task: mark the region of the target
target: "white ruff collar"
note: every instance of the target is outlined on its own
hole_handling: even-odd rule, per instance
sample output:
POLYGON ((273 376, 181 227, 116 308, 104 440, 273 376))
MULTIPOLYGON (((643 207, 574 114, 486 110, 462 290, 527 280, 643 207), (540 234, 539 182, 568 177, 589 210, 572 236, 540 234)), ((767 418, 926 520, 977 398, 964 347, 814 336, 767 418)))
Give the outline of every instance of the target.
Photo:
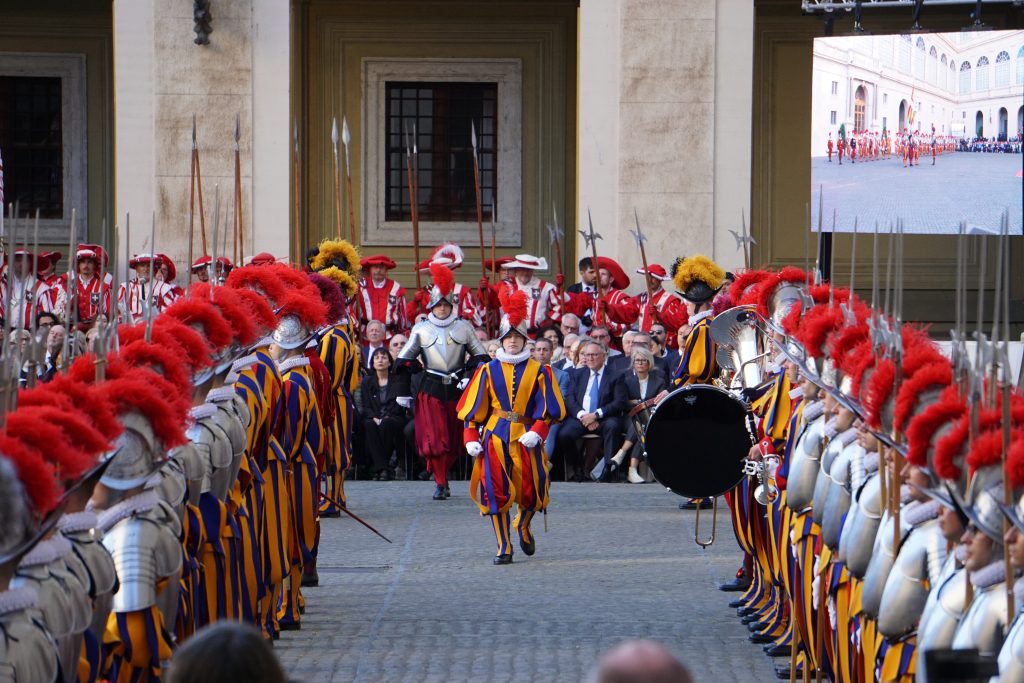
POLYGON ((693 315, 689 317, 688 322, 690 326, 696 325, 700 321, 712 316, 713 311, 709 309, 693 315))
POLYGON ((110 530, 116 523, 137 513, 147 511, 157 506, 160 501, 155 491, 148 489, 136 495, 121 501, 110 508, 99 513, 99 528, 106 532, 110 530))
POLYGON ((250 367, 256 363, 258 359, 255 353, 251 353, 236 360, 231 366, 231 370, 237 373, 242 371, 250 367))
POLYGON ((929 501, 923 501, 913 506, 908 506, 905 512, 905 519, 908 525, 915 527, 927 521, 937 518, 940 513, 942 508, 938 501, 931 500, 929 501))
POLYGON ((448 318, 442 319, 437 318, 432 312, 428 312, 428 320, 434 325, 441 328, 446 328, 455 322, 459 318, 454 309, 448 318))
POLYGON ((27 609, 34 608, 37 603, 37 591, 32 587, 27 585, 9 589, 0 593, 0 615, 8 614, 27 609))
POLYGON ((1005 566, 1002 558, 976 571, 970 572, 970 579, 973 586, 979 589, 985 589, 1005 581, 1005 566))
POLYGON ((207 419, 217 414, 218 410, 217 406, 207 403, 206 403, 192 407, 189 412, 191 418, 196 421, 207 419))
POLYGON ((23 557, 18 566, 21 567, 30 567, 49 564, 64 556, 73 550, 70 541, 62 535, 54 535, 49 539, 39 542, 28 554, 23 557))
POLYGON ((278 370, 283 373, 294 368, 308 366, 309 364, 309 360, 304 354, 299 356, 295 356, 278 363, 278 370))
POLYGON ((210 391, 207 396, 207 403, 215 403, 233 401, 236 395, 233 386, 222 386, 210 391))
POLYGON ((500 362, 515 365, 526 360, 530 357, 530 352, 529 348, 524 348, 524 350, 518 354, 513 355, 506 352, 503 348, 499 348, 496 352, 495 356, 500 362))
POLYGON ((84 510, 79 512, 64 514, 58 522, 58 529, 63 533, 73 533, 98 528, 98 517, 92 510, 84 510))

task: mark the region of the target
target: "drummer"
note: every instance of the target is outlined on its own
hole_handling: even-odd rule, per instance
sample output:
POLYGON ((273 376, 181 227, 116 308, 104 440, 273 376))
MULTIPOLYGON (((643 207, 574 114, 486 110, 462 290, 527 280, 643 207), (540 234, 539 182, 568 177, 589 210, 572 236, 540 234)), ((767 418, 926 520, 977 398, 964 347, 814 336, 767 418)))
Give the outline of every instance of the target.
POLYGON ((634 345, 631 352, 632 373, 626 372, 616 384, 617 401, 627 407, 627 414, 630 418, 626 428, 626 438, 622 446, 611 459, 613 470, 621 466, 626 456, 631 456, 627 479, 629 483, 637 484, 646 482, 645 478, 638 473, 638 467, 643 453, 637 429, 637 422, 645 426, 651 410, 668 393, 669 379, 656 365, 654 356, 649 349, 634 345))
POLYGON ((673 267, 673 281, 684 302, 689 316, 688 323, 689 331, 680 346, 680 362, 674 373, 674 385, 681 386, 698 383, 707 384, 719 373, 716 358, 716 347, 710 332, 711 319, 713 314, 711 304, 714 297, 722 287, 725 279, 725 271, 708 257, 699 254, 683 259, 678 259, 673 267))

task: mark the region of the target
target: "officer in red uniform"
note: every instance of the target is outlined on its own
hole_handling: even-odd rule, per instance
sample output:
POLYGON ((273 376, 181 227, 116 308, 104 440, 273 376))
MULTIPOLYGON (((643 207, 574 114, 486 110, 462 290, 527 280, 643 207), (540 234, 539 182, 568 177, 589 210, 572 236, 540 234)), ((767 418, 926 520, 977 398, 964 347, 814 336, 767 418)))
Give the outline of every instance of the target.
POLYGON ((362 283, 355 306, 358 316, 358 323, 361 337, 365 336, 366 325, 373 319, 385 324, 385 335, 388 340, 396 334, 407 332, 410 327, 406 318, 406 290, 400 283, 388 277, 388 272, 396 267, 395 261, 383 254, 378 254, 362 258, 360 262, 363 271, 370 276, 362 283))
POLYGON ((831 133, 829 133, 827 142, 827 146, 828 160, 830 164, 832 160, 833 148, 834 147, 832 138, 831 133))

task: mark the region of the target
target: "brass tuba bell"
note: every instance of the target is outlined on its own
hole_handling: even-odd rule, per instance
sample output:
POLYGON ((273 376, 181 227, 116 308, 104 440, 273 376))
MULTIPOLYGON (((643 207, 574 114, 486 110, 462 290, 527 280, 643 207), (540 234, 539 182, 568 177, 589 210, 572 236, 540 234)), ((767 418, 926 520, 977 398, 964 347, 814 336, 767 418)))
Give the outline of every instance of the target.
POLYGON ((758 328, 755 324, 757 320, 756 308, 751 305, 743 305, 726 310, 714 318, 710 325, 711 336, 719 348, 716 357, 720 365, 733 372, 738 379, 743 389, 752 389, 760 385, 763 379, 762 374, 761 360, 770 354, 763 350, 764 344, 758 328))

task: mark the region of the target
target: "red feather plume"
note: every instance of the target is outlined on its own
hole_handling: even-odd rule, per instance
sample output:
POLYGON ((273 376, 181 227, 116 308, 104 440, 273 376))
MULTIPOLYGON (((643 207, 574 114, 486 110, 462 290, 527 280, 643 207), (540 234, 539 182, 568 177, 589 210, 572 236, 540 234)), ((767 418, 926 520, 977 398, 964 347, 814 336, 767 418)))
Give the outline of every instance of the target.
POLYGON ((226 281, 228 287, 239 289, 248 289, 269 299, 272 306, 283 296, 287 289, 283 282, 277 277, 273 268, 266 266, 258 266, 251 265, 231 270, 226 281))
POLYGON ((754 302, 746 299, 747 290, 754 287, 760 282, 773 274, 766 270, 745 270, 738 274, 735 279, 729 290, 729 294, 733 301, 738 302, 740 305, 754 302))
POLYGON ((47 462, 40 451, 30 448, 20 441, 8 435, 0 435, 0 455, 11 461, 27 495, 30 506, 40 518, 55 508, 63 492, 56 479, 56 473, 52 465, 47 462))
POLYGON ((321 326, 326 322, 327 306, 320 297, 316 287, 306 281, 314 293, 311 297, 308 292, 292 291, 286 294, 284 298, 279 302, 280 306, 278 312, 279 316, 292 315, 297 316, 306 328, 312 330, 321 326))
POLYGON ((266 299, 255 291, 247 288, 237 288, 235 290, 241 303, 245 306, 260 334, 265 334, 273 330, 277 323, 273 310, 266 299))
POLYGON ((184 432, 185 416, 163 397, 161 391, 146 378, 133 376, 127 376, 114 380, 103 382, 102 389, 105 396, 114 406, 117 414, 121 415, 131 412, 138 412, 146 418, 163 448, 168 449, 184 444, 186 440, 184 432))
POLYGON ((231 326, 235 341, 239 346, 246 347, 256 340, 258 336, 257 330, 246 309, 242 304, 235 289, 224 287, 214 288, 211 293, 210 285, 206 283, 199 283, 193 286, 190 296, 202 299, 209 299, 219 311, 221 315, 231 326))
POLYGON ((454 276, 451 270, 445 266, 440 264, 432 263, 429 269, 435 286, 437 286, 443 296, 447 296, 454 290, 454 276))
POLYGON ((5 430, 8 435, 18 439, 39 452, 53 464, 62 481, 74 481, 80 479, 96 462, 98 456, 106 450, 108 442, 82 418, 52 407, 34 406, 15 411, 8 416, 5 430))
POLYGON ((163 377, 176 388, 183 399, 191 399, 191 376, 184 366, 183 359, 170 349, 153 343, 148 344, 143 341, 137 341, 121 347, 117 357, 134 367, 147 367, 163 377))
MULTIPOLYGON (((161 316, 155 319, 151 335, 152 344, 174 349, 181 354, 193 373, 211 365, 210 348, 207 343, 197 331, 175 319, 161 316)), ((137 341, 145 341, 145 323, 133 326, 119 326, 119 334, 122 347, 137 341)))
POLYGON ((1008 455, 1005 475, 1009 478, 1009 483, 1014 490, 1024 486, 1024 431, 1016 431, 1008 455))
POLYGON ((861 399, 864 388, 864 382, 871 377, 876 365, 876 359, 872 350, 872 342, 868 339, 862 339, 850 353, 846 365, 849 371, 843 370, 844 374, 851 377, 851 394, 856 398, 861 399))
MULTIPOLYGON (((318 296, 315 286, 307 279, 305 274, 300 271, 280 263, 264 266, 278 278, 287 290, 302 292, 311 297, 318 296)), ((275 301, 279 307, 282 303, 281 300, 275 301)))
POLYGON ((192 296, 178 300, 164 311, 160 318, 169 317, 189 326, 195 326, 211 347, 218 350, 230 344, 233 338, 231 326, 209 300, 192 296))
MULTIPOLYGON (((829 336, 842 327, 844 321, 842 311, 836 306, 831 308, 826 304, 819 304, 805 313, 803 321, 799 326, 796 336, 808 353, 814 357, 820 357, 824 354, 825 344, 829 336)), ((794 307, 794 311, 798 311, 799 307, 794 307)))
POLYGON ((501 308, 507 316, 512 327, 517 327, 521 322, 527 318, 528 312, 528 298, 525 291, 520 290, 510 293, 509 288, 504 286, 499 289, 499 300, 501 308))
POLYGON ((90 423, 110 441, 114 440, 123 430, 113 413, 112 407, 102 397, 94 386, 75 381, 67 376, 58 374, 48 383, 28 392, 24 392, 19 399, 19 406, 32 405, 35 399, 39 405, 43 401, 50 401, 54 404, 63 407, 70 405, 71 409, 77 410, 87 415, 90 423), (33 394, 38 394, 38 399, 29 398, 33 394))
POLYGON ((945 387, 950 385, 952 381, 952 371, 949 363, 945 358, 925 365, 902 383, 897 397, 894 414, 894 429, 902 432, 907 421, 918 404, 919 395, 933 387, 945 387))
POLYGON ((956 387, 951 386, 944 390, 937 401, 909 421, 906 430, 906 436, 908 448, 907 458, 910 463, 919 467, 927 466, 928 454, 934 434, 942 427, 957 420, 967 412, 966 404, 959 395, 956 387))
POLYGON ((326 277, 317 273, 307 273, 306 276, 311 283, 317 287, 321 298, 327 307, 326 317, 328 322, 334 322, 340 320, 345 317, 347 309, 344 296, 338 284, 326 277))

